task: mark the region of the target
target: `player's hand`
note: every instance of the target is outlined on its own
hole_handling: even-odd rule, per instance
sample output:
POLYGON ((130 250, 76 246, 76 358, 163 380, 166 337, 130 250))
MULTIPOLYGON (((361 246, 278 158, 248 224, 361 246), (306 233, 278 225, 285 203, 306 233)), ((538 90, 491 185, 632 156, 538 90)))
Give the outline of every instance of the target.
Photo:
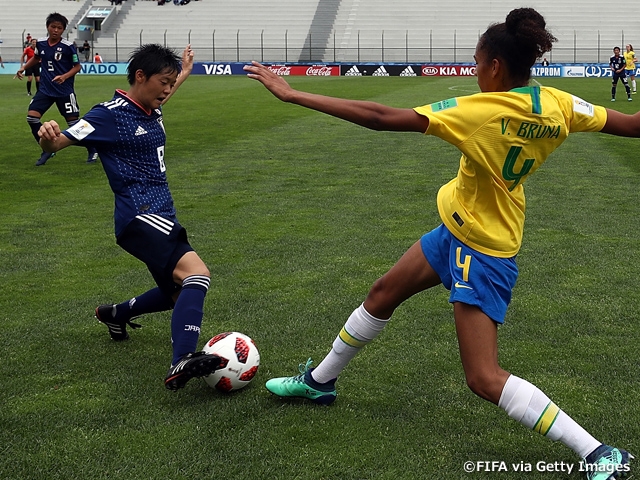
POLYGON ((23 78, 24 69, 19 69, 16 73, 14 77, 13 77, 14 79, 17 78, 20 80, 24 79, 23 78))
POLYGON ((55 120, 51 120, 43 123, 38 132, 39 137, 43 139, 48 141, 55 142, 56 139, 60 137, 61 133, 60 127, 55 120))
POLYGON ((182 71, 186 73, 190 73, 193 67, 194 56, 194 52, 191 48, 191 44, 188 44, 184 50, 182 56, 182 71))
POLYGON ((271 93, 279 99, 285 102, 289 102, 290 95, 293 91, 289 84, 280 76, 276 74, 268 68, 256 61, 252 61, 251 65, 246 65, 242 68, 248 72, 247 77, 257 80, 263 84, 271 93))
POLYGON ((61 84, 65 82, 65 79, 63 75, 57 75, 59 76, 55 76, 52 80, 53 83, 61 84))

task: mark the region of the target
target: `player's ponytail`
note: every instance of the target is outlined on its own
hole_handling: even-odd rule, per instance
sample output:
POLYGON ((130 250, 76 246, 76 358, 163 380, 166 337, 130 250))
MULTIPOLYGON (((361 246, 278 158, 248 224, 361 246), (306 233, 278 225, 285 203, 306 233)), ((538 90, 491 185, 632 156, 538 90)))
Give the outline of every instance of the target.
POLYGON ((491 25, 480 39, 480 47, 484 49, 490 57, 501 59, 515 81, 519 83, 527 83, 530 77, 530 69, 543 54, 551 50, 553 45, 557 40, 546 28, 546 23, 542 15, 532 8, 520 8, 512 10, 508 15, 505 22, 491 25))

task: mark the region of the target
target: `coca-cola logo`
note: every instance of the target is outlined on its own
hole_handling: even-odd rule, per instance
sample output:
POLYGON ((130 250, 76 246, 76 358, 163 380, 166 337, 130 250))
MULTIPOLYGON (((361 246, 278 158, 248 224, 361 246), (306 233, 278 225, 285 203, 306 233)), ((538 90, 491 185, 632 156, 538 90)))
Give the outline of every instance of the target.
POLYGON ((283 76, 287 76, 291 74, 291 67, 289 66, 273 65, 268 67, 269 69, 277 75, 283 76))
POLYGON ((326 66, 312 66, 308 68, 307 67, 306 74, 308 76, 331 76, 332 74, 332 67, 326 66))
POLYGON ((437 67, 429 66, 424 66, 422 69, 422 74, 426 76, 430 76, 437 75, 438 71, 438 69, 437 67))

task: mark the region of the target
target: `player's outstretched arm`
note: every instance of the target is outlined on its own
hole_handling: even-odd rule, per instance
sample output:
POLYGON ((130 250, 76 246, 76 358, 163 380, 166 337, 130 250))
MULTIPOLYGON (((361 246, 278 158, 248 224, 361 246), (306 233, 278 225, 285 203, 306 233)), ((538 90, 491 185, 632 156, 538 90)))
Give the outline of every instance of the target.
POLYGON ((20 66, 14 77, 20 79, 21 81, 24 75, 24 71, 35 66, 36 65, 40 63, 40 57, 38 57, 34 55, 31 59, 28 60, 25 64, 20 66))
POLYGON ((640 112, 632 115, 622 113, 615 110, 607 109, 607 120, 601 132, 604 133, 620 136, 631 137, 640 137, 640 112))
POLYGON ((173 87, 170 93, 164 100, 162 103, 162 105, 166 104, 167 102, 176 91, 179 87, 188 77, 191 73, 193 68, 194 53, 189 43, 184 50, 182 56, 182 69, 176 80, 176 82, 173 87))
POLYGON ((244 70, 248 72, 247 76, 260 82, 275 96, 282 101, 299 105, 342 119, 373 130, 408 131, 425 132, 428 126, 428 118, 418 114, 412 109, 391 107, 373 102, 344 99, 302 92, 294 89, 282 78, 258 62, 253 61, 251 65, 245 65, 244 70))
POLYGON ((77 143, 77 142, 69 139, 69 138, 62 134, 59 126, 56 121, 52 120, 47 122, 44 122, 38 132, 40 139, 40 145, 43 150, 50 153, 58 151, 70 145, 77 143))

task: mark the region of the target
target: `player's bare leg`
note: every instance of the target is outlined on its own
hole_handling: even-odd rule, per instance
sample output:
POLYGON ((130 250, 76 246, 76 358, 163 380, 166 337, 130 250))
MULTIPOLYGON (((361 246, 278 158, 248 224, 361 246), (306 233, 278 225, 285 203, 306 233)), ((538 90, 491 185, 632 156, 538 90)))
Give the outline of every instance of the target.
MULTIPOLYGON (((513 418, 529 428, 551 439, 560 441, 573 450, 582 458, 586 468, 612 468, 627 469, 631 456, 626 451, 605 445, 598 441, 547 397, 542 391, 532 384, 502 369, 498 364, 497 325, 477 307, 460 303, 454 303, 454 314, 461 359, 469 388, 479 396, 501 407, 513 418)), ((594 479, 609 478, 609 475, 588 477, 594 479)))
POLYGON ((439 278, 424 256, 420 241, 417 241, 386 274, 375 282, 364 303, 353 312, 334 341, 330 352, 316 368, 312 370, 310 358, 305 364, 300 364, 298 375, 291 377, 282 377, 269 380, 266 385, 267 389, 278 396, 308 398, 316 403, 325 404, 331 403, 336 399, 335 382, 336 378, 354 356, 367 344, 375 338, 388 322, 395 309, 408 298, 421 291, 441 283, 439 278))

